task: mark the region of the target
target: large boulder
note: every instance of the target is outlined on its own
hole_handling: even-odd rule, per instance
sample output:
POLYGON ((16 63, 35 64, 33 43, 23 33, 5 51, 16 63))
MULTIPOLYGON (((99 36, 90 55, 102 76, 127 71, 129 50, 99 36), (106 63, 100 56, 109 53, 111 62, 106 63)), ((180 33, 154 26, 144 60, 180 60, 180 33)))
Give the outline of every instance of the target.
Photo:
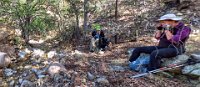
MULTIPOLYGON (((196 64, 186 66, 182 69, 182 73, 185 74, 193 76, 200 76, 200 63, 196 63, 196 64)), ((198 62, 200 62, 200 53, 194 53, 196 54, 191 54, 192 58, 196 60, 198 62)))
MULTIPOLYGON (((162 59, 163 63, 162 62, 161 66, 167 66, 175 64, 178 64, 176 65, 186 63, 190 57, 188 55, 182 54, 184 55, 179 55, 175 57, 171 58, 166 58, 162 59)), ((171 70, 170 71, 170 72, 179 74, 183 73, 181 72, 182 68, 183 67, 179 67, 175 68, 171 70)))
POLYGON ((0 68, 2 68, 6 67, 10 64, 11 60, 10 62, 10 58, 9 55, 8 57, 6 53, 2 52, 0 52, 0 68))
POLYGON ((197 63, 197 64, 185 66, 182 70, 182 73, 185 74, 196 76, 200 76, 200 63, 197 63))
POLYGON ((179 55, 175 57, 171 58, 166 58, 162 59, 163 63, 162 62, 162 66, 166 66, 172 64, 181 64, 187 62, 190 57, 184 54, 183 55, 179 55))

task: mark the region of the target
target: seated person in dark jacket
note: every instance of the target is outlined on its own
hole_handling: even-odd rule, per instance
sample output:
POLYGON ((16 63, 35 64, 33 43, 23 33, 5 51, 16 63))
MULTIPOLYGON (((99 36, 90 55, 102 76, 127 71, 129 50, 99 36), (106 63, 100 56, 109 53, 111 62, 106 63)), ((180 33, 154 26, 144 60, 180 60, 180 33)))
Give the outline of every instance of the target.
POLYGON ((104 51, 106 47, 108 47, 110 42, 105 36, 104 32, 102 32, 104 31, 99 29, 101 28, 95 28, 94 32, 93 30, 92 32, 92 36, 90 46, 90 51, 92 52, 101 50, 104 51))
POLYGON ((105 51, 106 48, 109 47, 110 41, 108 38, 106 38, 104 33, 101 29, 100 33, 99 44, 99 48, 103 51, 105 51))
POLYGON ((190 35, 191 30, 190 28, 184 25, 185 24, 179 21, 183 19, 180 17, 178 17, 174 14, 167 14, 159 18, 158 20, 159 22, 156 33, 155 34, 155 38, 159 40, 159 42, 158 46, 154 46, 138 47, 133 51, 131 56, 129 60, 131 62, 135 61, 138 57, 139 57, 140 53, 146 53, 150 54, 150 61, 148 66, 147 69, 149 71, 159 68, 160 68, 161 57, 162 58, 169 58, 174 57, 181 54, 185 52, 185 43, 188 38, 189 38, 189 33, 190 35))

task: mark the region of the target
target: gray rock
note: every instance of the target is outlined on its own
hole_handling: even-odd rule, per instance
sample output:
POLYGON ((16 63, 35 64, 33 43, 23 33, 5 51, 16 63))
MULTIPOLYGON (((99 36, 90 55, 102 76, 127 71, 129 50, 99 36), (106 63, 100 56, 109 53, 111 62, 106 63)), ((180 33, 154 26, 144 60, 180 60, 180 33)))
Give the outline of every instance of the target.
POLYGON ((13 79, 9 84, 9 86, 14 86, 15 82, 13 79))
POLYGON ((53 77, 54 81, 54 82, 61 83, 63 82, 64 76, 63 76, 59 74, 54 74, 54 79, 53 77))
POLYGON ((96 77, 93 75, 89 72, 87 72, 87 76, 89 80, 92 80, 96 77))
POLYGON ((125 71, 124 67, 120 66, 110 66, 110 70, 113 71, 125 71))
POLYGON ((26 58, 24 57, 28 54, 24 51, 19 51, 18 55, 20 59, 26 58))
POLYGON ((11 60, 9 56, 5 53, 4 52, 0 52, 0 68, 6 67, 10 64, 11 60))
POLYGON ((23 81, 23 79, 20 78, 19 81, 20 85, 23 81))
POLYGON ((61 72, 62 71, 64 71, 65 73, 66 70, 64 66, 62 64, 58 63, 53 63, 51 64, 50 64, 47 70, 48 73, 52 76, 55 74, 57 74, 61 72))
POLYGON ((38 79, 46 77, 46 75, 44 75, 45 71, 46 70, 42 70, 32 69, 32 70, 35 74, 38 79))
POLYGON ((196 87, 200 87, 200 83, 196 85, 196 87))
POLYGON ((191 75, 200 76, 200 63, 198 63, 194 65, 190 65, 186 66, 182 69, 182 73, 185 74, 191 75))
POLYGON ((17 72, 18 71, 15 71, 11 69, 5 69, 4 72, 5 75, 9 77, 10 76, 11 76, 17 72))
POLYGON ((187 2, 194 2, 196 0, 180 0, 180 3, 187 2))
POLYGON ((177 13, 178 16, 183 16, 183 13, 177 13))
POLYGON ((43 50, 39 49, 33 49, 33 51, 32 56, 35 57, 42 57, 45 53, 43 50))
POLYGON ((44 44, 44 40, 41 40, 41 39, 37 41, 35 40, 29 40, 29 42, 28 43, 34 47, 38 48, 42 46, 44 44))
POLYGON ((47 57, 49 58, 52 58, 57 55, 57 52, 55 51, 51 51, 47 53, 47 57))
POLYGON ((176 57, 170 58, 166 58, 162 59, 163 61, 162 66, 167 66, 171 64, 181 64, 187 62, 189 58, 189 56, 182 54, 184 55, 179 55, 176 57))
POLYGON ((109 82, 105 77, 101 77, 96 80, 98 82, 96 83, 105 84, 109 84, 109 82))
POLYGON ((20 87, 36 87, 33 82, 31 82, 27 80, 22 80, 21 83, 20 87))
POLYGON ((29 65, 24 66, 25 69, 29 69, 33 66, 29 65))
POLYGON ((190 79, 189 78, 190 84, 196 85, 200 82, 198 80, 190 79))
POLYGON ((190 55, 193 56, 191 57, 197 60, 200 60, 200 53, 194 53, 190 55))

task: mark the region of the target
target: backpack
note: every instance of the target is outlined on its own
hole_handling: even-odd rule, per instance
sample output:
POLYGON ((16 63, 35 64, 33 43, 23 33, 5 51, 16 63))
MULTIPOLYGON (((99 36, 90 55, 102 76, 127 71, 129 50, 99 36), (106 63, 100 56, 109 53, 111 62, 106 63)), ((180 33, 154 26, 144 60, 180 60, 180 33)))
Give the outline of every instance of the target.
POLYGON ((147 66, 149 63, 150 59, 150 55, 148 54, 141 53, 143 54, 139 54, 141 55, 134 61, 130 63, 129 64, 130 69, 135 71, 140 72, 142 73, 147 72, 147 66))

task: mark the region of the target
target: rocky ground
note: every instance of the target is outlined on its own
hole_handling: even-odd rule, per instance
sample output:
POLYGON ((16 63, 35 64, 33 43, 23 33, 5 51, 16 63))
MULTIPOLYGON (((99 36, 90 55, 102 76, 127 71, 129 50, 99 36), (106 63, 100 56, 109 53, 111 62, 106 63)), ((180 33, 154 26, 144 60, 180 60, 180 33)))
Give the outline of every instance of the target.
POLYGON ((107 51, 104 53, 91 53, 87 51, 84 47, 78 47, 77 50, 73 51, 65 49, 55 50, 52 49, 52 51, 46 52, 40 49, 32 48, 20 50, 19 56, 16 60, 11 63, 9 67, 1 70, 1 74, 3 74, 0 80, 2 86, 7 86, 24 87, 28 86, 33 87, 37 86, 42 87, 89 87, 100 87, 104 86, 113 87, 133 87, 131 86, 144 87, 149 86, 153 87, 157 87, 161 86, 166 87, 170 86, 173 87, 177 87, 177 85, 180 87, 186 87, 191 85, 175 78, 167 78, 157 75, 152 78, 147 77, 132 79, 128 77, 137 74, 137 72, 132 71, 128 68, 127 57, 127 48, 133 47, 140 44, 144 41, 141 41, 141 43, 131 42, 123 43, 114 45, 111 51, 107 51))
MULTIPOLYGON (((0 70, 0 82, 1 86, 5 87, 9 86, 10 87, 27 87, 25 86, 35 87, 91 87, 134 87, 132 86, 141 87, 148 87, 146 86, 155 87, 161 87, 159 86, 166 87, 189 87, 197 85, 198 81, 195 80, 193 81, 185 79, 180 75, 173 77, 166 77, 161 74, 157 74, 149 77, 149 76, 145 77, 132 79, 131 76, 138 74, 138 72, 131 71, 128 66, 128 56, 127 49, 140 46, 154 45, 158 43, 151 37, 144 37, 135 42, 130 42, 115 44, 112 47, 110 51, 109 50, 104 52, 97 53, 93 53, 89 52, 87 46, 79 46, 73 49, 77 49, 75 50, 59 48, 54 48, 49 51, 37 48, 29 47, 25 47, 19 50, 17 54, 11 56, 12 62, 8 67, 0 70)), ((2 45, 1 50, 4 52, 9 51, 15 47, 2 45)), ((193 37, 193 39, 189 40, 192 47, 199 44, 196 42, 200 40, 193 37), (191 41, 196 40, 195 42, 191 41)), ((187 48, 193 51, 199 51, 193 48, 187 48)), ((15 54, 13 52, 9 54, 15 54)))
MULTIPOLYGON (((14 46, 8 43, 13 43, 20 42, 16 37, 14 42, 11 41, 9 35, 13 33, 8 31, 3 27, 0 27, 0 52, 6 52, 11 59, 10 65, 6 68, 0 69, 0 86, 3 87, 62 87, 195 87, 195 86, 199 87, 200 82, 199 77, 193 77, 186 75, 180 74, 176 74, 171 77, 164 75, 159 73, 152 76, 145 77, 133 79, 128 77, 139 73, 130 70, 128 66, 128 55, 127 50, 130 48, 142 46, 154 45, 158 44, 156 40, 152 38, 153 27, 155 23, 152 21, 159 17, 155 16, 164 14, 161 9, 157 6, 148 7, 149 2, 154 2, 154 0, 143 0, 148 2, 138 4, 139 9, 137 9, 133 12, 141 12, 140 15, 128 15, 124 14, 119 17, 118 22, 111 20, 101 20, 100 22, 103 26, 104 29, 111 30, 115 33, 117 32, 123 34, 125 30, 129 30, 124 35, 124 37, 133 37, 129 35, 131 30, 140 29, 138 39, 133 42, 129 42, 125 40, 118 41, 122 43, 113 44, 112 49, 104 52, 96 53, 89 53, 87 45, 82 45, 77 47, 65 48, 61 48, 61 46, 57 46, 53 48, 46 48, 50 44, 39 44, 31 46, 33 47, 25 46, 14 46), (150 10, 144 8, 152 9, 154 7, 158 10, 150 10), (139 10, 144 9, 141 11, 139 10), (18 47, 18 49, 15 48, 18 47)), ((189 40, 186 46, 188 52, 185 54, 189 55, 193 53, 200 52, 199 48, 200 48, 199 42, 200 40, 199 30, 200 26, 200 19, 198 2, 191 5, 189 9, 181 8, 180 5, 178 11, 177 8, 165 9, 169 12, 175 13, 185 18, 184 22, 188 23, 193 31, 189 40)), ((1 59, 0 61, 0 65, 3 64, 1 59)), ((136 5, 134 8, 138 7, 136 5)))

